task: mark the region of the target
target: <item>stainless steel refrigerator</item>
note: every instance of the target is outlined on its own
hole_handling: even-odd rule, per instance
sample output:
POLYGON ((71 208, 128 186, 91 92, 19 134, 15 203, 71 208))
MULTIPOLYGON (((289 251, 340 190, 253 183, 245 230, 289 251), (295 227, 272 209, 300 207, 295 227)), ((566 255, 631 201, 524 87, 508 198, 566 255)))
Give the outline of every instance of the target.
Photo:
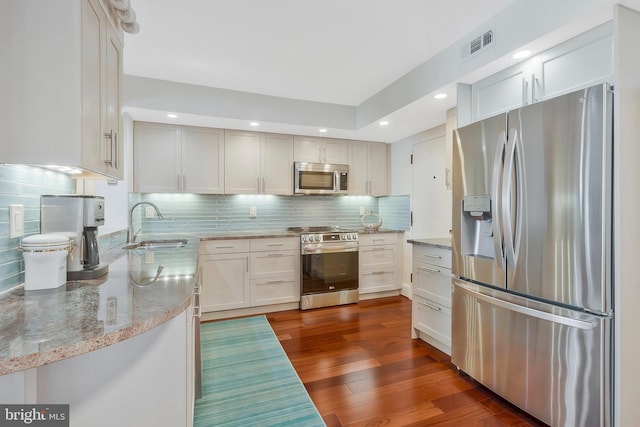
POLYGON ((520 108, 458 129, 454 134, 453 216, 452 361, 457 367, 490 389, 545 423, 555 426, 612 426, 612 348, 613 303, 611 259, 612 235, 612 91, 608 85, 600 85, 520 108))

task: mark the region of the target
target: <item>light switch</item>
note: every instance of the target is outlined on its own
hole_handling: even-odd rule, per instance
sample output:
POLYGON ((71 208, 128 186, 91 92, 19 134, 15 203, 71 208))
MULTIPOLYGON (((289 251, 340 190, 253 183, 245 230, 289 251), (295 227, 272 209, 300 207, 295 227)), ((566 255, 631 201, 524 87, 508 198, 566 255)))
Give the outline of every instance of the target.
POLYGON ((10 238, 15 238, 20 237, 24 235, 24 205, 9 205, 10 233, 10 238))
POLYGON ((250 207, 249 217, 252 218, 256 218, 257 216, 257 208, 255 207, 250 207))

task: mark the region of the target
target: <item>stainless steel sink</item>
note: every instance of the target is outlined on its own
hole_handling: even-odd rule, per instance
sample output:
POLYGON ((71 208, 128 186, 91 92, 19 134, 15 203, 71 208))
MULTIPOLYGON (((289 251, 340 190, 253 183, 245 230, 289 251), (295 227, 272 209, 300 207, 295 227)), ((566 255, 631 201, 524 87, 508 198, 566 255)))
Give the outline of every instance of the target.
POLYGON ((164 248, 176 248, 183 247, 187 245, 188 241, 187 239, 164 239, 162 240, 145 240, 135 243, 133 243, 123 247, 124 250, 141 249, 164 248))

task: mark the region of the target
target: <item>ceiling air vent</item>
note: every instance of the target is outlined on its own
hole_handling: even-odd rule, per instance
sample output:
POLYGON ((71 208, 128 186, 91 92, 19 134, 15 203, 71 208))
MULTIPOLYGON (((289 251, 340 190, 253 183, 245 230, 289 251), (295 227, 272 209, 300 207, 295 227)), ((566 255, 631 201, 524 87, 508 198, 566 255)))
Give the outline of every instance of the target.
POLYGON ((493 30, 488 30, 482 34, 475 37, 467 44, 463 45, 462 50, 462 59, 465 60, 477 54, 494 43, 494 34, 493 30))

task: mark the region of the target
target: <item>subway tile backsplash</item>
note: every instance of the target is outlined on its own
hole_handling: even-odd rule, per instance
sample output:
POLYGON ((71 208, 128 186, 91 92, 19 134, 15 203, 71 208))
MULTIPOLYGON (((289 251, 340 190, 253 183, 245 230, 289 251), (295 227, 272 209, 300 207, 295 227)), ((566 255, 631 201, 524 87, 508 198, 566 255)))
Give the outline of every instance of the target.
POLYGON ((21 165, 0 165, 0 292, 24 282, 24 264, 22 255, 18 250, 19 245, 22 238, 9 238, 9 204, 20 204, 24 206, 24 226, 25 236, 40 233, 40 194, 72 194, 75 190, 75 181, 64 174, 33 167, 21 165))
POLYGON ((141 226, 144 233, 152 234, 161 233, 179 233, 233 231, 253 231, 257 230, 280 231, 289 227, 335 225, 349 229, 361 229, 360 211, 362 207, 366 213, 372 210, 377 213, 384 205, 384 227, 409 230, 409 196, 400 196, 376 198, 363 196, 295 196, 244 195, 147 194, 142 194, 140 200, 155 203, 164 216, 164 220, 144 217, 144 206, 137 208, 134 217, 137 231, 141 226), (250 208, 256 208, 256 218, 250 218, 250 208))
MULTIPOLYGON (((408 231, 410 226, 409 219, 410 200, 408 195, 375 198, 366 196, 280 196, 258 195, 130 194, 129 206, 141 201, 156 203, 165 218, 159 222, 155 217, 145 218, 145 205, 137 208, 133 217, 134 229, 150 234, 179 233, 210 233, 232 231, 282 231, 289 227, 334 225, 349 229, 361 229, 360 212, 361 208, 367 213, 372 210, 383 217, 383 227, 408 231), (250 218, 250 208, 256 208, 256 218, 250 218)), ((23 165, 0 165, 0 293, 24 282, 24 263, 22 255, 18 250, 21 238, 9 239, 9 204, 20 204, 24 206, 25 216, 25 236, 40 233, 40 195, 45 194, 74 194, 76 181, 63 174, 23 165)), ((126 230, 99 237, 99 243, 101 250, 119 246, 124 242, 126 230)), ((122 212, 123 218, 127 217, 128 212, 122 212)))

